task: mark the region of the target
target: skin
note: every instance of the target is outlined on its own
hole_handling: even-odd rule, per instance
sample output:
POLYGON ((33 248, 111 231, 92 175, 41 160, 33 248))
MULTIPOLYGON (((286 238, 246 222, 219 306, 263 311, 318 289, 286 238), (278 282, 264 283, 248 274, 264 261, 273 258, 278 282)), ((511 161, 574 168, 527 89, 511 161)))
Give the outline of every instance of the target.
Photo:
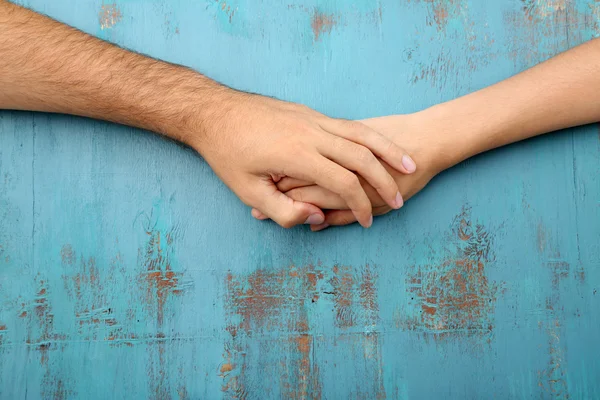
POLYGON ((122 49, 22 7, 0 0, 0 109, 27 110, 70 114, 106 120, 154 131, 189 145, 200 153, 226 185, 233 190, 244 203, 255 208, 260 215, 273 219, 283 227, 290 227, 300 223, 321 224, 325 216, 319 207, 287 196, 275 185, 287 177, 318 185, 339 196, 362 226, 369 227, 373 222, 371 202, 357 176, 370 184, 390 208, 400 208, 403 203, 396 181, 379 160, 383 160, 394 168, 394 173, 411 174, 416 168, 415 163, 400 146, 363 123, 329 118, 307 107, 262 96, 240 92, 224 86, 188 68, 163 62, 122 49))
MULTIPOLYGON (((409 176, 402 176, 388 168, 396 180, 404 199, 408 199, 422 189, 437 174, 474 155, 505 145, 549 132, 600 121, 600 39, 594 39, 506 80, 484 89, 462 97, 413 114, 377 118, 361 121, 404 147, 413 157, 419 168, 416 173, 409 176)), ((324 189, 296 179, 285 178, 277 184, 280 189, 292 198, 310 203, 328 210, 325 223, 311 226, 312 230, 320 230, 329 226, 353 223, 355 219, 342 198, 324 189)), ((374 215, 380 215, 391 211, 366 181, 361 181, 372 202, 374 215)), ((264 219, 265 215, 255 212, 255 218, 264 219)))

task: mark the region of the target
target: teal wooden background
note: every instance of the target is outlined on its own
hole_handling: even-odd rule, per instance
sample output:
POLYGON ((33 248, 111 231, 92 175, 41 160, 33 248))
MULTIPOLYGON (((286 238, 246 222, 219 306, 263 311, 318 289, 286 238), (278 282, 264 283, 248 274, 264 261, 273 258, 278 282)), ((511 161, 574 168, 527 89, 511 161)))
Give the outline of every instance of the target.
MULTIPOLYGON (((170 141, 131 128, 76 117, 0 111, 0 399, 114 399, 413 398, 600 398, 600 139, 596 125, 553 134, 476 157, 443 174, 401 210, 376 220, 370 231, 355 226, 314 234, 304 227, 285 231, 272 223, 258 223, 194 152, 170 141)), ((600 34, 600 2, 591 0, 359 0, 355 1, 205 0, 119 0, 114 5, 96 0, 29 0, 22 3, 100 37, 154 57, 188 65, 234 87, 301 102, 335 117, 357 118, 415 111, 491 84, 600 34)))

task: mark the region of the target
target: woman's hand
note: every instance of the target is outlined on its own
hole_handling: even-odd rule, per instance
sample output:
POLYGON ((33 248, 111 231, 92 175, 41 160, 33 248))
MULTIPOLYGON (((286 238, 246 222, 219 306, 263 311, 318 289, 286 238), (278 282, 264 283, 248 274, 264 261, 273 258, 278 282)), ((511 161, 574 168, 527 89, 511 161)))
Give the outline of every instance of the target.
MULTIPOLYGON (((389 173, 393 176, 405 201, 425 187, 434 176, 448 167, 449 158, 443 148, 441 136, 446 131, 440 120, 431 109, 419 113, 404 115, 398 115, 368 119, 361 122, 391 139, 397 145, 401 146, 411 155, 418 167, 414 173, 410 175, 403 174, 395 170, 386 163, 380 160, 389 173)), ((329 226, 350 224, 357 221, 343 199, 330 191, 304 181, 290 178, 283 178, 278 184, 278 188, 290 198, 315 205, 327 211, 324 224, 310 226, 313 231, 321 230, 329 226)), ((374 216, 385 214, 393 209, 379 196, 376 190, 363 179, 359 177, 360 182, 371 201, 374 216)), ((267 217, 254 209, 252 215, 260 220, 267 217)))
MULTIPOLYGON (((486 151, 548 132, 600 121, 600 73, 600 39, 594 39, 548 60, 513 77, 473 93, 414 114, 379 118, 363 121, 367 125, 392 139, 396 145, 401 144, 418 165, 416 173, 408 176, 393 174, 402 195, 407 199, 419 191, 439 172, 465 159, 486 151)), ((346 224, 355 221, 341 199, 331 193, 299 181, 282 180, 279 184, 280 189, 288 192, 290 197, 312 203, 322 208, 337 209, 328 213, 325 223, 312 228, 316 230, 332 225, 346 224)), ((376 215, 389 211, 382 200, 361 180, 367 191, 376 215)), ((259 213, 252 211, 255 217, 266 218, 259 213)))

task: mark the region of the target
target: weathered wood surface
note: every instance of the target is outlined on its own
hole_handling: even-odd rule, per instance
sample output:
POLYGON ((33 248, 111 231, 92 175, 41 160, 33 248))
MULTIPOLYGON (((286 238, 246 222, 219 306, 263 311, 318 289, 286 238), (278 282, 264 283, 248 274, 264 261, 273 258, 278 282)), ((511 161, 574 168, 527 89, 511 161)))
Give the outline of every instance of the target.
MULTIPOLYGON (((313 234, 302 228, 286 231, 271 223, 258 223, 191 150, 132 128, 67 116, 0 111, 0 399, 59 399, 160 398, 200 399, 327 398, 600 398, 600 141, 596 125, 557 133, 477 157, 442 175, 400 211, 378 219, 368 232, 356 226, 313 234)), ((301 102, 333 116, 356 118, 414 111, 494 83, 566 49, 600 34, 600 2, 592 0, 371 0, 349 1, 209 0, 101 1, 31 0, 22 3, 100 37, 153 56, 188 65, 234 87, 301 102)))

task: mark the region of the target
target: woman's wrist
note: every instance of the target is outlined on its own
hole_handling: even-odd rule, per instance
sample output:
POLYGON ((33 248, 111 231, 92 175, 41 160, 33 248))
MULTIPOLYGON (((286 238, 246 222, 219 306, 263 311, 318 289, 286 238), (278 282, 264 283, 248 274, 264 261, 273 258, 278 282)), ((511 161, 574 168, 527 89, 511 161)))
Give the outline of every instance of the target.
POLYGON ((445 103, 439 104, 417 113, 427 128, 427 142, 431 144, 436 157, 433 161, 440 172, 478 154, 505 144, 508 132, 520 128, 515 125, 518 121, 518 115, 514 115, 514 109, 511 105, 503 106, 495 106, 490 103, 485 92, 477 92, 445 103))
POLYGON ((413 156, 417 162, 417 166, 424 164, 436 174, 455 165, 469 157, 470 152, 465 143, 462 136, 469 127, 461 121, 450 103, 443 103, 409 115, 409 132, 418 136, 418 145, 413 156))

